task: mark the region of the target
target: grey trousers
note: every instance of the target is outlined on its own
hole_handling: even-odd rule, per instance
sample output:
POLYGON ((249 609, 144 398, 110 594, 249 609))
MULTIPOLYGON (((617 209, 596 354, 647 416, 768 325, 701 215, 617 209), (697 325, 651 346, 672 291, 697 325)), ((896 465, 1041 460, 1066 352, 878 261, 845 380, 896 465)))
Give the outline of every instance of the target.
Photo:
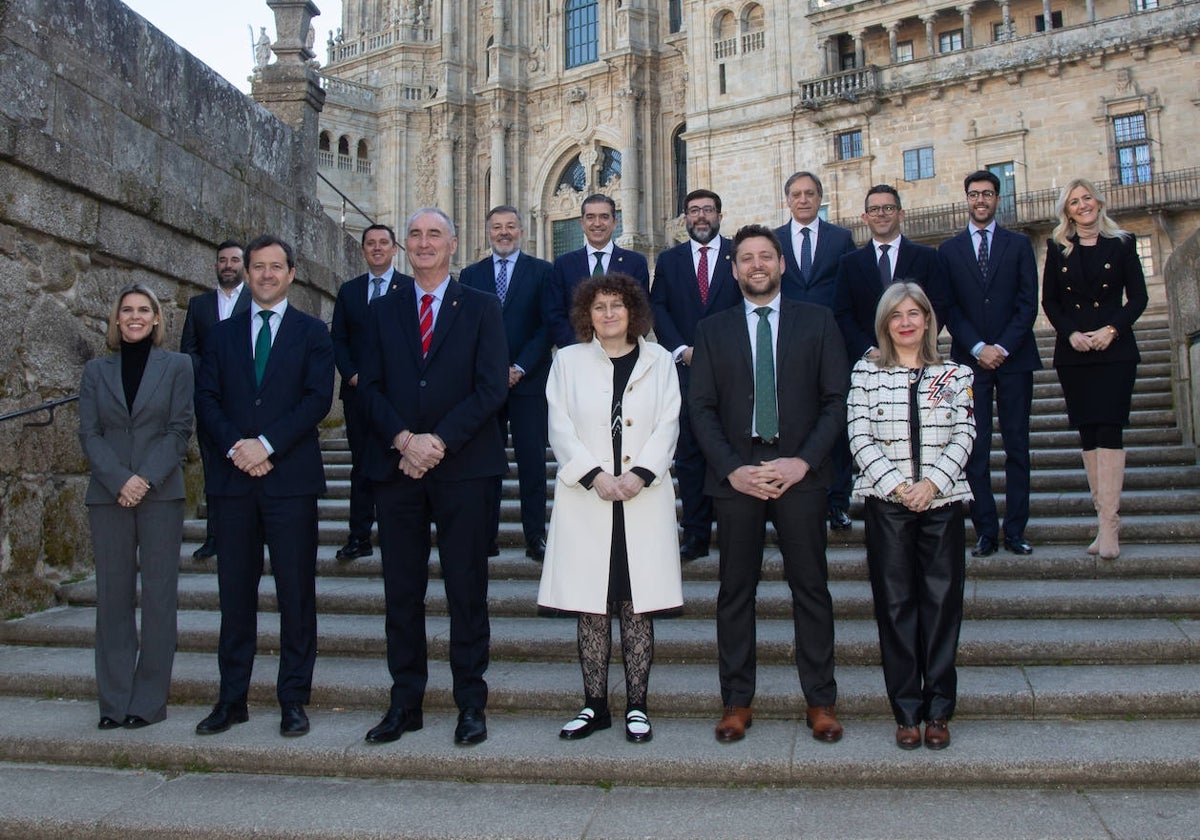
POLYGON ((183 526, 184 499, 144 502, 132 509, 113 504, 89 505, 89 515, 95 559, 97 594, 95 645, 95 665, 100 714, 120 722, 131 714, 153 723, 165 719, 176 641, 177 584, 183 526), (138 572, 141 576, 141 637, 136 619, 138 572))

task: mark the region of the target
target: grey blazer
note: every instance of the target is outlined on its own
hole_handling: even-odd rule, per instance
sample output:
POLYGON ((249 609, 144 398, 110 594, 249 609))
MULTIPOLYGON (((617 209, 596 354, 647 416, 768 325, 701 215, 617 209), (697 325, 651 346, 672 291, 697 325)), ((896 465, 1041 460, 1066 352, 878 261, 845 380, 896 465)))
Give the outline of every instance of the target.
POLYGON ((80 389, 79 412, 79 439, 90 468, 90 479, 85 504, 114 504, 127 480, 137 473, 152 485, 145 501, 156 501, 185 498, 182 464, 193 428, 193 371, 190 356, 157 348, 151 350, 131 413, 126 407, 119 351, 89 362, 84 367, 80 389))

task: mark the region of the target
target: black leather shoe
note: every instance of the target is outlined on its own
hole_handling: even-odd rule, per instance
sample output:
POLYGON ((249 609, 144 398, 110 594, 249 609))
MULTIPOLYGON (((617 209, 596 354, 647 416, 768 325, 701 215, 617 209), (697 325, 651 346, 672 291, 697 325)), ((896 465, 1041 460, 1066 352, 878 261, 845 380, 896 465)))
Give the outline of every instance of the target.
POLYGON ((560 730, 559 737, 565 740, 579 740, 587 737, 595 731, 611 728, 612 722, 610 710, 606 709, 599 713, 586 706, 575 718, 570 721, 560 730))
POLYGON ((546 540, 544 536, 540 536, 533 539, 528 545, 525 552, 526 556, 532 559, 536 562, 543 562, 546 550, 546 540))
POLYGON ((350 560, 358 558, 371 556, 373 552, 372 546, 369 538, 365 539, 361 539, 351 536, 345 545, 336 552, 336 559, 341 560, 350 560))
POLYGON ((123 728, 130 729, 139 729, 151 725, 150 721, 135 715, 127 715, 121 725, 123 728))
POLYGON ((828 513, 828 523, 830 530, 839 531, 849 530, 852 526, 852 522, 845 510, 840 507, 830 507, 828 513))
POLYGON ((651 741, 653 737, 653 730, 647 715, 644 711, 634 709, 626 713, 626 721, 625 726, 626 740, 632 743, 645 743, 651 741))
POLYGON ((216 556, 216 546, 214 537, 208 536, 203 544, 193 552, 193 558, 199 560, 210 558, 216 556))
POLYGON ((483 710, 475 707, 467 707, 460 712, 454 736, 454 743, 459 746, 472 746, 481 743, 487 739, 486 717, 483 710))
POLYGON ((972 557, 988 557, 995 553, 997 549, 997 545, 994 538, 985 536, 980 536, 975 546, 971 551, 972 557))
POLYGON ((413 710, 402 708, 391 708, 385 715, 379 724, 370 730, 365 737, 366 743, 377 744, 392 742, 398 740, 404 732, 417 731, 423 728, 423 718, 421 710, 413 710))
POLYGON ((100 718, 98 725, 98 729, 103 730, 112 730, 121 728, 122 724, 113 718, 106 716, 100 718))
POLYGON ((1029 555, 1033 553, 1033 546, 1022 537, 1010 538, 1006 537, 1004 543, 1005 549, 1014 554, 1021 555, 1029 555))
POLYGON ((216 734, 227 731, 232 725, 246 722, 248 718, 248 711, 245 703, 228 703, 218 702, 213 708, 212 712, 196 726, 195 731, 197 735, 207 735, 216 734))
POLYGON ((709 552, 709 543, 701 538, 687 534, 680 543, 680 559, 684 562, 689 562, 702 557, 708 556, 709 552))
POLYGON ((310 731, 310 723, 302 704, 297 702, 281 703, 281 711, 280 734, 285 737, 297 737, 305 735, 310 731))

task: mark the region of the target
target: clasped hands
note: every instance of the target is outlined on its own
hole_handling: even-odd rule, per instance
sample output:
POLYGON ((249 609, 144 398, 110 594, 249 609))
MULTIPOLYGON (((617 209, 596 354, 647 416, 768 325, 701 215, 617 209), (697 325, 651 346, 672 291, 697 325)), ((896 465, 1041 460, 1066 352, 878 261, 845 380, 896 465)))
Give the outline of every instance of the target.
POLYGON ((634 472, 626 472, 619 476, 615 476, 609 473, 601 472, 593 479, 592 488, 602 500, 613 502, 630 500, 636 496, 645 485, 644 480, 634 472))
POLYGON ((892 493, 892 498, 913 512, 919 512, 927 510, 938 493, 938 488, 930 479, 922 479, 911 485, 904 483, 898 486, 892 493))
POLYGON ((124 484, 118 496, 118 504, 124 507, 134 507, 141 502, 150 488, 149 481, 134 473, 124 484))
POLYGON ((1106 350, 1112 342, 1116 334, 1115 328, 1109 326, 1104 326, 1098 329, 1087 332, 1078 331, 1072 332, 1069 336, 1069 342, 1073 349, 1079 352, 1100 351, 1106 350))
POLYGON ((809 470, 809 464, 802 458, 788 457, 766 461, 757 466, 747 465, 738 468, 729 475, 730 485, 739 492, 762 500, 777 499, 795 484, 803 480, 809 470))
POLYGON ((393 444, 401 454, 399 469, 407 476, 414 479, 419 479, 429 470, 436 466, 444 458, 446 449, 444 442, 434 433, 409 434, 406 430, 396 435, 393 444))
POLYGON ((230 457, 235 467, 255 478, 263 477, 273 469, 273 464, 269 459, 270 455, 261 441, 256 438, 239 439, 231 449, 230 457))

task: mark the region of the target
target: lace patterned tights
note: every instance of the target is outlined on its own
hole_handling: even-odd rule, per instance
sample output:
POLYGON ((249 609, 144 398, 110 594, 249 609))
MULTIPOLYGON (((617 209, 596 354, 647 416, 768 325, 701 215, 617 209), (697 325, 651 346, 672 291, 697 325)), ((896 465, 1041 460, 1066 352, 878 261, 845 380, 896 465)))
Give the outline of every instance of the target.
POLYGON ((645 711, 649 675, 653 652, 653 621, 650 615, 635 613, 630 601, 622 601, 610 606, 610 611, 604 614, 580 613, 578 617, 578 647, 584 682, 585 703, 598 711, 607 707, 608 666, 611 653, 611 628, 612 606, 619 608, 621 644, 626 679, 627 711, 635 709, 645 711))

